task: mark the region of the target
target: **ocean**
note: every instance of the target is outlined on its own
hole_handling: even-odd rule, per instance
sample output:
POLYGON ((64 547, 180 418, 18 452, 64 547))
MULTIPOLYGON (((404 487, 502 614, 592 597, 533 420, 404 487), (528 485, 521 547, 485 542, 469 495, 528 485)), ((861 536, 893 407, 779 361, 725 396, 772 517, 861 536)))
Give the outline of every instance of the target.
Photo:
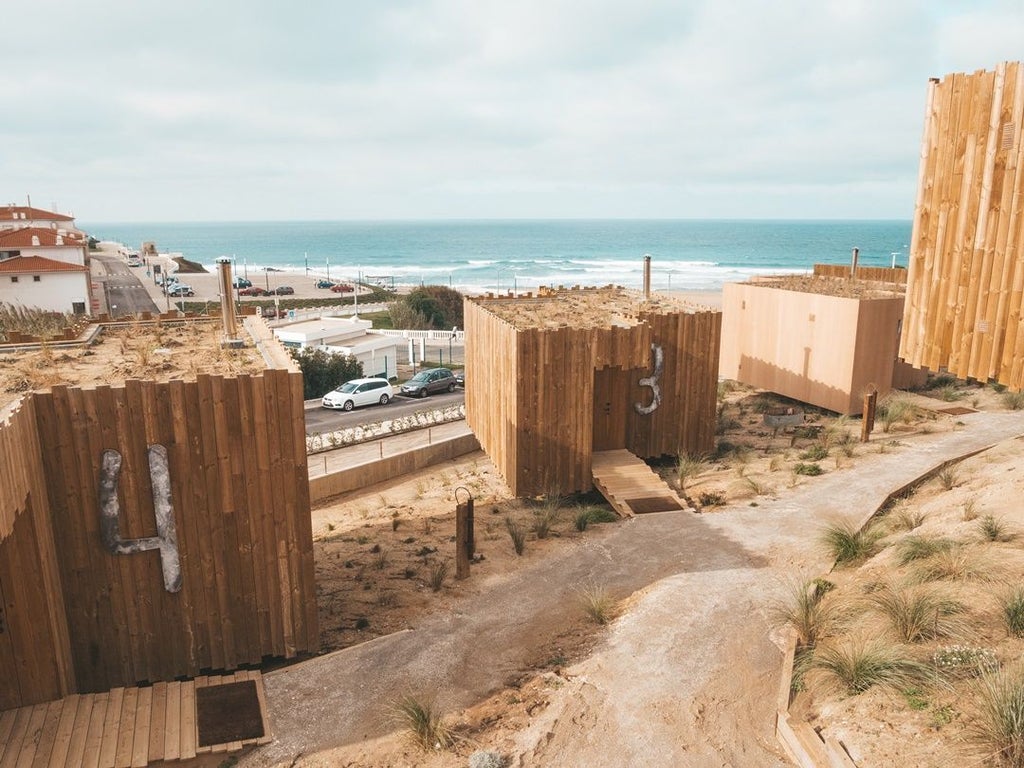
POLYGON ((907 266, 911 221, 668 220, 452 220, 448 221, 364 221, 144 223, 79 223, 79 227, 101 240, 115 240, 135 249, 152 240, 161 253, 177 253, 210 267, 221 256, 233 257, 236 274, 260 273, 270 268, 335 279, 357 279, 389 286, 444 284, 469 292, 531 288, 541 285, 603 285, 611 283, 636 288, 642 285, 643 255, 651 254, 653 289, 719 290, 724 283, 743 281, 754 275, 808 272, 814 263, 849 263, 853 247, 859 248, 861 265, 907 266))

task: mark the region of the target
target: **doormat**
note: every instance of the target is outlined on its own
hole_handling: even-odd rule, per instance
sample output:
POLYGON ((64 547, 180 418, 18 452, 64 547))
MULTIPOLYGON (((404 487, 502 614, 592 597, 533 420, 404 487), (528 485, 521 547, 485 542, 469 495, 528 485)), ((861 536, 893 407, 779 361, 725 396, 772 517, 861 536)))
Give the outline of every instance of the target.
POLYGON ((963 415, 977 412, 974 409, 961 406, 955 406, 953 407, 938 409, 938 412, 951 415, 963 415))
POLYGON ((635 514, 639 514, 659 512, 679 510, 683 509, 682 505, 675 499, 670 496, 658 496, 654 497, 647 497, 627 499, 626 503, 635 514))
POLYGON ((209 746, 244 740, 262 738, 264 731, 255 680, 234 682, 195 689, 199 746, 209 746))

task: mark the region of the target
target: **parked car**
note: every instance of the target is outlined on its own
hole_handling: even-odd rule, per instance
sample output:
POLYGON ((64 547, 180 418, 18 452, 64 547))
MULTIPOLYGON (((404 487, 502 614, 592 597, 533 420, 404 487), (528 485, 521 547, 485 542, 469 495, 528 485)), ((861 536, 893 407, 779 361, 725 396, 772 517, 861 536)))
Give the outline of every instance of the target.
POLYGON ((251 281, 246 278, 237 276, 232 279, 232 287, 238 289, 242 289, 251 287, 252 285, 251 281))
POLYGON ((389 382, 382 378, 360 378, 346 382, 322 397, 322 407, 350 411, 355 407, 376 404, 387 405, 393 396, 393 390, 389 382))
POLYGON ((341 283, 337 283, 332 286, 330 290, 333 292, 353 292, 353 287, 349 284, 341 283))
POLYGON ((260 296, 265 294, 266 292, 263 288, 256 286, 249 286, 238 291, 239 295, 246 296, 260 296))
POLYGON ((456 383, 459 386, 465 388, 465 369, 456 371, 454 375, 456 383))
POLYGON ((178 278, 174 275, 168 275, 161 273, 155 274, 154 280, 157 285, 164 286, 178 282, 178 278))
POLYGON ((182 283, 177 283, 169 286, 167 290, 167 295, 171 297, 190 297, 194 296, 194 292, 192 288, 186 284, 182 283))
POLYGON ((276 288, 273 292, 277 295, 291 295, 295 293, 294 288, 290 286, 281 286, 276 288))
POLYGON ((138 267, 143 266, 143 260, 137 255, 129 256, 127 260, 127 265, 130 267, 138 267))
POLYGON ((400 387, 401 394, 410 396, 425 397, 429 394, 446 391, 451 393, 456 387, 456 381, 452 371, 446 368, 434 368, 421 371, 400 387))
POLYGON ((325 279, 320 279, 315 282, 315 287, 319 289, 331 289, 335 285, 333 281, 325 279))

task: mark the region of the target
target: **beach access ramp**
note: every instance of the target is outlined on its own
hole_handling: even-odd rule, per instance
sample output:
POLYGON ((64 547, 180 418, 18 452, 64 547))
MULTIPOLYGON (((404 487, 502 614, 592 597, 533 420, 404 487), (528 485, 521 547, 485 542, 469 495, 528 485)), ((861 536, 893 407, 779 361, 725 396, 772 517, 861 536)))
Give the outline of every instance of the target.
POLYGON ((627 517, 637 514, 681 510, 690 508, 642 459, 625 449, 617 449, 592 453, 592 473, 594 485, 604 496, 620 516, 627 517))

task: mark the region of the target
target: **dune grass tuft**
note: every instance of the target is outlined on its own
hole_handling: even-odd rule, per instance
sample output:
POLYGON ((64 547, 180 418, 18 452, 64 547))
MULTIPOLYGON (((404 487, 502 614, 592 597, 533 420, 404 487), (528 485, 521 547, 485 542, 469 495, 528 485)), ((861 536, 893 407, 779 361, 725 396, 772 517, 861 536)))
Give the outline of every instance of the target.
POLYGON ((981 677, 977 687, 978 715, 973 723, 970 735, 975 744, 992 760, 991 764, 1016 768, 1024 768, 1024 669, 1017 667, 998 671, 981 677))
POLYGON ((916 535, 911 535, 902 539, 896 547, 897 558, 900 565, 907 565, 912 562, 932 557, 938 553, 950 550, 955 546, 956 542, 948 538, 916 535))
POLYGON ((414 742, 424 750, 448 748, 454 741, 454 735, 449 727, 445 724, 442 716, 432 701, 428 702, 421 701, 412 696, 405 696, 395 703, 394 707, 396 718, 408 731, 414 742))
POLYGON ((813 648, 817 643, 835 624, 839 616, 839 611, 834 603, 823 599, 834 585, 822 579, 816 579, 795 584, 791 587, 787 596, 774 607, 773 614, 779 622, 791 625, 797 632, 799 644, 804 647, 813 648))
POLYGON ((826 526, 821 535, 821 540, 831 555, 838 564, 846 564, 865 559, 874 554, 877 548, 878 535, 868 527, 857 529, 851 524, 841 523, 836 523, 826 526))
POLYGON ((868 596, 869 605, 885 618, 899 640, 906 643, 914 643, 941 637, 959 636, 965 633, 965 624, 958 617, 964 610, 963 605, 946 597, 933 588, 927 586, 901 587, 890 585, 868 596))
POLYGON ((901 688, 909 687, 928 673, 928 667, 907 657, 896 645, 885 643, 877 639, 869 641, 854 639, 838 645, 819 646, 809 664, 812 669, 820 670, 825 676, 828 683, 851 695, 855 695, 877 685, 883 685, 901 688))

